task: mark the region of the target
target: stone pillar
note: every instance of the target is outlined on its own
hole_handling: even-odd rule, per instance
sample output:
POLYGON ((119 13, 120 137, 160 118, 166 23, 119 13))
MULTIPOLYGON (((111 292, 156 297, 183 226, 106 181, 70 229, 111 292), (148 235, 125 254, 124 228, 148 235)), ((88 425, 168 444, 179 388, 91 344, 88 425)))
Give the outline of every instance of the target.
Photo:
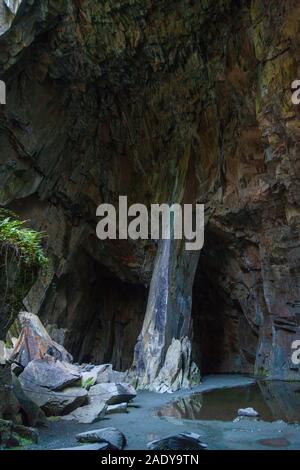
POLYGON ((150 287, 148 302, 143 326, 136 345, 132 370, 135 377, 137 387, 161 392, 177 390, 181 388, 187 388, 200 381, 200 375, 196 365, 192 363, 191 355, 190 326, 193 282, 199 256, 199 251, 186 251, 182 240, 160 240, 150 287))

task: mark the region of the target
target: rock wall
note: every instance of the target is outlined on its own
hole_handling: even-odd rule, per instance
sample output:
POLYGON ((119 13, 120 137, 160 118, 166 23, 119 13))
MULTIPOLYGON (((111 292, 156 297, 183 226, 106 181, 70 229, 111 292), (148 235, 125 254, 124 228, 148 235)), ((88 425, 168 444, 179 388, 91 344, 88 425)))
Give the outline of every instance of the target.
POLYGON ((205 247, 200 256, 193 292, 193 328, 189 325, 193 278, 197 262, 186 265, 185 255, 170 246, 168 288, 171 293, 163 314, 166 327, 157 343, 159 354, 155 375, 162 369, 172 340, 193 339, 195 360, 208 371, 253 371, 262 376, 290 379, 299 378, 299 369, 291 363, 291 342, 300 336, 299 237, 299 108, 291 103, 291 83, 299 74, 299 1, 173 0, 133 0, 96 2, 92 0, 23 0, 16 19, 0 39, 0 74, 7 84, 8 105, 0 107, 0 204, 14 209, 23 217, 30 218, 32 226, 47 232, 47 248, 51 263, 47 272, 43 273, 25 301, 28 308, 37 313, 68 343, 67 347, 82 360, 112 361, 116 367, 127 368, 133 356, 133 345, 139 330, 143 354, 140 381, 147 387, 145 358, 150 359, 152 346, 147 338, 152 298, 159 299, 163 291, 149 287, 157 249, 152 241, 119 241, 101 242, 95 237, 96 207, 102 202, 117 203, 118 195, 128 195, 129 203, 180 202, 206 203, 207 223, 205 247), (130 341, 118 340, 118 325, 129 325, 130 341), (147 291, 151 288, 144 325, 147 291), (179 300, 182 293, 186 304, 183 309, 179 300), (180 328, 182 314, 185 326, 180 328))

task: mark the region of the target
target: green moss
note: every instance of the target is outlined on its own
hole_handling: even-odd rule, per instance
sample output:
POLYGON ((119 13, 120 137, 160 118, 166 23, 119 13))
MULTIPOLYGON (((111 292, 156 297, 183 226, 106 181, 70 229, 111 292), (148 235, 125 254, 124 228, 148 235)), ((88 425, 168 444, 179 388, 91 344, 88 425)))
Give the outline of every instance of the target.
POLYGON ((47 417, 47 420, 51 422, 56 422, 60 420, 62 418, 59 416, 49 416, 51 417, 47 417))
POLYGON ((13 323, 22 306, 22 302, 37 278, 39 269, 45 267, 49 261, 44 255, 41 243, 43 235, 40 233, 25 227, 25 223, 12 213, 4 209, 0 209, 0 262, 1 266, 0 273, 0 297, 2 303, 0 307, 0 339, 5 340, 6 334, 10 327, 13 323))
POLYGON ((267 377, 268 375, 268 370, 263 367, 259 367, 255 375, 258 377, 267 377))
POLYGON ((10 248, 12 248, 24 263, 30 265, 35 265, 39 267, 43 267, 47 265, 48 261, 44 254, 41 246, 41 242, 43 234, 28 228, 24 227, 25 221, 22 221, 13 214, 8 211, 2 209, 0 212, 0 246, 10 248))
POLYGON ((89 390, 89 389, 93 384, 94 386, 94 378, 92 377, 88 377, 88 378, 84 380, 82 378, 81 384, 82 388, 84 388, 88 390, 89 390))

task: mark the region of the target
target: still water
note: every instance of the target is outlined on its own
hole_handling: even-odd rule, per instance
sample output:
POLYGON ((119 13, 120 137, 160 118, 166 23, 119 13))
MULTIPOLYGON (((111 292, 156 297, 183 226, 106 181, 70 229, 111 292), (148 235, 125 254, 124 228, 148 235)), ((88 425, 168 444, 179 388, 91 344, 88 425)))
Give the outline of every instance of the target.
POLYGON ((240 387, 211 391, 203 393, 196 393, 177 400, 155 411, 156 416, 161 416, 174 417, 180 419, 203 420, 214 420, 231 421, 237 417, 237 412, 239 408, 253 407, 259 414, 259 419, 266 421, 272 421, 281 420, 291 423, 300 423, 300 382, 289 383, 276 381, 277 382, 261 382, 245 387, 240 387))

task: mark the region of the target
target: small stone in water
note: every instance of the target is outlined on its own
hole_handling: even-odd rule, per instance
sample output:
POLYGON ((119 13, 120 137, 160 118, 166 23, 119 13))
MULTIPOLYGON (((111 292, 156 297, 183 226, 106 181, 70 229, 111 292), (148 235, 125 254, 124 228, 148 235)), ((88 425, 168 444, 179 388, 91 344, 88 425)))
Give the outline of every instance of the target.
POLYGON ((242 408, 238 410, 238 416, 255 417, 259 416, 259 414, 254 408, 248 407, 249 408, 242 409, 242 408))

